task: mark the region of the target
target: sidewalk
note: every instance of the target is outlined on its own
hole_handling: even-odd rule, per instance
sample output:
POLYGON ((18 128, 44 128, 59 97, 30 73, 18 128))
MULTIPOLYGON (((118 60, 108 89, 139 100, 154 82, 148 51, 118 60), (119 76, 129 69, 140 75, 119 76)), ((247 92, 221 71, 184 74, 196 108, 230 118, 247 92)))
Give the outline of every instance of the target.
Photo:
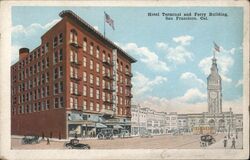
MULTIPOLYGON (((224 138, 214 144, 213 144, 207 148, 211 149, 224 149, 224 141, 223 143, 224 139, 224 138)), ((236 146, 235 144, 236 149, 242 149, 243 147, 242 132, 238 134, 238 139, 234 139, 236 140, 236 146)), ((231 149, 232 142, 233 138, 229 139, 228 138, 227 147, 225 149, 231 149)))

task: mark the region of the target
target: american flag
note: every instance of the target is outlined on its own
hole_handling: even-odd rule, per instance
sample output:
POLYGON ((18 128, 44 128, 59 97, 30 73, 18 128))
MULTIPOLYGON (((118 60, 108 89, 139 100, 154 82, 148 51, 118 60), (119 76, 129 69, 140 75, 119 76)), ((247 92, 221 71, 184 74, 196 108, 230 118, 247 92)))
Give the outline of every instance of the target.
POLYGON ((220 48, 214 41, 214 49, 218 52, 220 52, 220 48))
POLYGON ((114 26, 114 22, 113 19, 111 19, 109 15, 105 12, 104 11, 105 17, 105 22, 109 24, 112 28, 114 30, 115 30, 114 26))

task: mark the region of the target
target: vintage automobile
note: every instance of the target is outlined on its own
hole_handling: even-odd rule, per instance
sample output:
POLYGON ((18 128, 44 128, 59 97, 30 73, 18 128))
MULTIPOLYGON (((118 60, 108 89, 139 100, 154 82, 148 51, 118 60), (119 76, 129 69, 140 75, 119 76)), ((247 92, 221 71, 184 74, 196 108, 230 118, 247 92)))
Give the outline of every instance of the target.
POLYGON ((214 136, 208 135, 203 135, 202 134, 200 143, 201 147, 205 147, 210 145, 216 142, 215 138, 212 137, 214 136))
POLYGON ((32 144, 36 143, 36 144, 40 142, 39 137, 40 136, 24 136, 21 141, 22 144, 32 144))
POLYGON ((141 132, 140 135, 141 138, 152 138, 153 137, 150 132, 146 131, 145 132, 141 132))
POLYGON ((113 131, 113 129, 111 128, 105 128, 101 129, 101 131, 97 134, 97 138, 100 139, 113 139, 113 134, 114 136, 113 131))
POLYGON ((66 143, 65 142, 65 147, 69 149, 90 149, 90 146, 87 144, 83 144, 79 143, 79 140, 75 138, 76 139, 71 139, 70 142, 66 143))
POLYGON ((130 132, 128 130, 122 129, 118 135, 119 138, 127 138, 131 137, 130 134, 130 132))

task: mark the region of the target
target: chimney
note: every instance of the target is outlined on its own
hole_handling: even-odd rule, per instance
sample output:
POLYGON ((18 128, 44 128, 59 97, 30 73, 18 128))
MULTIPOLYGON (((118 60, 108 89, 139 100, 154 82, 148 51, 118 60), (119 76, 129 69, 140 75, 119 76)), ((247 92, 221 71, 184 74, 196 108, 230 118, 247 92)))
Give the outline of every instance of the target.
POLYGON ((21 60, 27 56, 28 56, 29 52, 29 49, 27 48, 20 48, 19 51, 19 60, 21 60))

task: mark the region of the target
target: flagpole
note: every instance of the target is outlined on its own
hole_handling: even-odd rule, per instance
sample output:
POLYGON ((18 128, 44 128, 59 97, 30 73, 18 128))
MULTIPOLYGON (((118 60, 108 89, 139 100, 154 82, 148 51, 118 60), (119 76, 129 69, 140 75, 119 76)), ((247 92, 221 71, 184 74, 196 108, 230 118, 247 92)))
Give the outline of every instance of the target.
POLYGON ((105 36, 105 11, 104 13, 104 38, 105 36))

